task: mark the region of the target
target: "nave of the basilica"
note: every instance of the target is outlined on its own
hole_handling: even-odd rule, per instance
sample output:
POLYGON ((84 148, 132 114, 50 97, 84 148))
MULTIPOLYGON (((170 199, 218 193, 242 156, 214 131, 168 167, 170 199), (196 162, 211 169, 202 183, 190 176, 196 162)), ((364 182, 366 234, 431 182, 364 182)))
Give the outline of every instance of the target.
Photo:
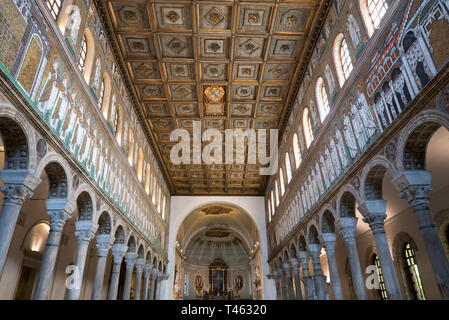
POLYGON ((449 300, 449 40, 449 0, 209 0, 0 0, 0 300, 449 300), (227 138, 236 131, 236 144, 227 138), (212 149, 213 157, 204 157, 212 149))

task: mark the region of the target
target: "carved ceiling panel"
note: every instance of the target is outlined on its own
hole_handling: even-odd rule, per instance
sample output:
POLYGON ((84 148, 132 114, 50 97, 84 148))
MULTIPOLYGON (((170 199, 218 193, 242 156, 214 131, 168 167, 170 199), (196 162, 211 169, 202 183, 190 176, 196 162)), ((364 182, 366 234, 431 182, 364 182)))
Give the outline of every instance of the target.
MULTIPOLYGON (((170 162, 170 150, 175 143, 170 141, 170 131, 182 127, 192 133, 194 121, 200 121, 202 130, 214 128, 222 132, 224 137, 224 130, 234 128, 275 129, 279 128, 287 113, 286 105, 294 92, 292 84, 297 80, 301 65, 309 58, 306 45, 310 43, 310 33, 315 30, 322 1, 313 0, 305 1, 282 0, 238 1, 229 0, 211 1, 96 0, 103 22, 109 31, 109 38, 118 51, 123 63, 124 72, 136 95, 137 102, 147 123, 152 140, 165 171, 174 194, 215 194, 264 195, 266 177, 258 175, 260 164, 208 165, 176 165, 170 162)), ((247 145, 243 156, 247 158, 247 145)))

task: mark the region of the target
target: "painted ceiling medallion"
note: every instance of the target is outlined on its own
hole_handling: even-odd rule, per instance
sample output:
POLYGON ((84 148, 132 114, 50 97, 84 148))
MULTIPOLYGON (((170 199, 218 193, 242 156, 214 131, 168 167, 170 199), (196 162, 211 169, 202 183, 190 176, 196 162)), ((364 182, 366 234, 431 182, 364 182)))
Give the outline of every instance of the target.
POLYGON ((188 87, 183 86, 179 86, 181 87, 176 88, 175 91, 176 94, 182 97, 186 97, 187 95, 191 93, 191 92, 188 87))
POLYGON ((169 124, 168 121, 164 120, 161 119, 161 120, 156 121, 155 124, 158 128, 164 128, 168 127, 169 124))
POLYGON ((159 88, 155 86, 146 86, 143 90, 144 94, 149 97, 155 97, 160 95, 160 93, 161 93, 159 88))
POLYGON ((279 78, 287 72, 287 70, 281 65, 277 65, 268 71, 274 77, 278 79, 279 78))
POLYGON ((206 39, 205 42, 205 53, 210 54, 220 54, 224 53, 224 40, 208 39, 206 39))
POLYGON ((215 64, 211 64, 206 67, 206 74, 210 77, 215 78, 219 77, 223 74, 223 70, 220 66, 215 64))
POLYGON ((189 77, 190 75, 190 69, 189 65, 174 64, 172 65, 171 66, 171 71, 173 76, 176 77, 189 77))
POLYGON ((242 105, 238 105, 235 109, 236 110, 243 114, 244 113, 245 113, 250 109, 246 106, 242 105))
POLYGON ((302 13, 298 10, 290 10, 288 11, 282 15, 281 19, 281 23, 284 27, 289 28, 297 28, 302 20, 302 13))
POLYGON ((292 55, 294 52, 296 41, 292 40, 277 39, 275 44, 273 52, 273 54, 278 55, 292 55))
POLYGON ((208 23, 209 23, 213 26, 215 26, 222 22, 225 18, 225 16, 216 8, 214 8, 210 10, 204 17, 208 23))
POLYGON ((154 72, 153 68, 149 65, 145 63, 143 63, 138 67, 136 68, 136 72, 137 72, 145 77, 149 78, 153 73, 154 72))
POLYGON ((120 15, 120 19, 125 23, 131 25, 135 25, 140 23, 143 21, 141 12, 139 10, 136 6, 125 6, 120 9, 119 13, 120 15))
POLYGON ((244 24, 247 26, 261 26, 263 22, 264 18, 265 11, 263 10, 256 10, 250 9, 252 10, 247 9, 246 11, 245 9, 245 15, 244 24))
POLYGON ((179 20, 180 16, 174 11, 170 11, 167 15, 167 18, 174 23, 179 20))
POLYGON ((162 10, 162 15, 164 20, 164 24, 169 25, 183 25, 183 8, 168 8, 164 7, 160 10, 162 10))
POLYGON ((259 49, 259 47, 257 43, 251 39, 247 40, 247 41, 240 45, 240 47, 243 51, 249 55, 250 55, 254 52, 259 49))
POLYGON ((253 91, 252 90, 250 87, 243 86, 236 89, 236 94, 241 97, 247 97, 251 95, 253 91))
POLYGON ((180 53, 186 48, 186 43, 181 40, 175 37, 169 42, 167 46, 175 53, 179 54, 180 53))

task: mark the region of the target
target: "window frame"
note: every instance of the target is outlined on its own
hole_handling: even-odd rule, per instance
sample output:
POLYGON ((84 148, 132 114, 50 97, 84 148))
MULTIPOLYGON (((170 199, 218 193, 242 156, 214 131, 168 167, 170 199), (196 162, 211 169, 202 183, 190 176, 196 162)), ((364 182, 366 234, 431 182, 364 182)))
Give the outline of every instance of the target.
POLYGON ((297 133, 295 132, 293 136, 293 150, 295 161, 296 170, 300 165, 301 163, 301 154, 299 142, 297 133))
POLYGON ((324 122, 327 116, 330 112, 330 105, 328 96, 326 90, 325 83, 322 77, 319 77, 316 84, 316 98, 320 116, 321 122, 324 122))
POLYGON ((414 292, 418 300, 426 300, 425 295, 423 287, 421 274, 420 274, 418 265, 416 261, 416 256, 414 250, 409 242, 406 242, 403 246, 403 251, 402 253, 405 260, 405 266, 412 282, 414 292))
POLYGON ((56 21, 58 18, 62 8, 63 4, 63 0, 45 0, 47 8, 54 19, 56 21), (59 5, 58 3, 59 1, 59 5))
POLYGON ((80 51, 78 59, 78 67, 80 71, 84 74, 84 71, 86 66, 88 49, 87 39, 86 34, 83 34, 83 35, 80 46, 80 51))

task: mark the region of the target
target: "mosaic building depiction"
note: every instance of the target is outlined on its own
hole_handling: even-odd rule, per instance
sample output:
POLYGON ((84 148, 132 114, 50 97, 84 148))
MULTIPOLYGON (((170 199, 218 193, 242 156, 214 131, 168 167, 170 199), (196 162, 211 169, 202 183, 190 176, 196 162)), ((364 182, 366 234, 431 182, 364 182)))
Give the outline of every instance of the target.
MULTIPOLYGON (((229 299, 348 300, 449 299, 449 59, 449 0, 395 0, 238 1, 1 0, 0 7, 0 175, 0 299, 139 300, 225 300, 229 299), (279 130, 278 170, 271 176, 260 175, 263 162, 250 163, 250 148, 245 144, 242 163, 174 163, 169 154, 176 142, 170 137, 174 129, 185 129, 191 137, 196 122, 202 130, 213 129, 225 140, 225 129, 279 130), (374 287, 367 287, 368 269, 376 272, 374 287)), ((236 160, 238 151, 232 145, 231 152, 236 160)))

